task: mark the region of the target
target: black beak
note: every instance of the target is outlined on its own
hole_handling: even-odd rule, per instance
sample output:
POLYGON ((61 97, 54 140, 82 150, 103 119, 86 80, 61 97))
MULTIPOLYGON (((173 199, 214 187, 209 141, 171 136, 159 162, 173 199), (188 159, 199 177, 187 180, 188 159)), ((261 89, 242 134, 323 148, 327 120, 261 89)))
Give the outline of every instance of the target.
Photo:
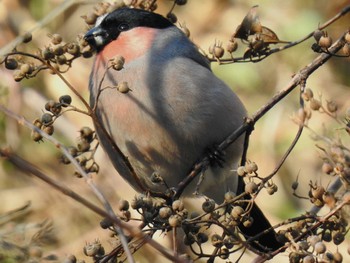
POLYGON ((107 32, 99 27, 95 27, 90 30, 84 35, 84 40, 88 42, 90 46, 94 47, 97 50, 101 50, 109 41, 109 36, 107 32))

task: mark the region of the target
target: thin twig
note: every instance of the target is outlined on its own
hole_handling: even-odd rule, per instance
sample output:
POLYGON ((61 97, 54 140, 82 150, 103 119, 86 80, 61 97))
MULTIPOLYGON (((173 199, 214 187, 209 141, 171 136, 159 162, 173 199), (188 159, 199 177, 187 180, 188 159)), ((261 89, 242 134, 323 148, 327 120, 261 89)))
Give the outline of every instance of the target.
POLYGON ((0 149, 0 156, 4 157, 27 175, 31 174, 42 180, 62 193, 70 197, 101 216, 107 218, 116 224, 120 227, 127 230, 132 236, 136 237, 141 238, 150 245, 165 256, 167 258, 175 262, 184 263, 188 261, 184 261, 186 260, 173 255, 170 251, 141 231, 138 227, 134 227, 120 220, 115 214, 111 214, 100 208, 56 180, 54 180, 42 172, 37 168, 33 165, 20 157, 16 155, 9 150, 0 149))
MULTIPOLYGON (((2 105, 0 105, 0 111, 2 111, 8 116, 16 120, 23 125, 29 128, 33 131, 37 132, 43 137, 52 143, 61 150, 61 151, 75 167, 80 175, 82 175, 93 192, 98 199, 103 205, 110 217, 115 217, 115 220, 120 222, 119 218, 115 215, 113 210, 110 204, 107 200, 103 193, 98 188, 91 179, 91 178, 84 170, 79 164, 75 158, 71 155, 66 147, 53 137, 44 132, 40 129, 25 119, 23 116, 19 116, 6 108, 2 105)), ((129 260, 132 260, 129 262, 134 262, 130 251, 128 247, 128 244, 122 229, 119 224, 115 224, 116 230, 120 237, 121 243, 122 243, 129 260)))
MULTIPOLYGON (((48 14, 41 20, 36 23, 35 26, 28 30, 29 33, 32 33, 44 27, 52 21, 56 19, 56 17, 63 13, 66 10, 70 8, 75 5, 81 4, 83 2, 87 2, 87 0, 65 0, 64 2, 59 5, 48 14)), ((5 46, 0 49, 0 55, 2 55, 6 54, 12 50, 19 44, 23 42, 24 37, 23 36, 19 36, 5 46)))
MULTIPOLYGON (((333 56, 329 54, 323 53, 314 59, 311 63, 294 75, 290 82, 280 91, 275 95, 263 106, 255 113, 249 118, 238 128, 227 137, 218 147, 219 150, 223 151, 233 143, 239 137, 245 132, 253 127, 256 122, 283 99, 299 85, 304 82, 306 82, 307 78, 333 56)), ((176 193, 174 197, 179 198, 186 187, 201 171, 205 171, 209 165, 209 161, 208 157, 204 157, 201 161, 195 164, 192 170, 184 180, 179 183, 177 189, 176 193)), ((329 49, 331 53, 335 53, 341 49, 343 45, 345 32, 329 49)))
MULTIPOLYGON (((275 53, 288 49, 297 45, 307 40, 313 36, 316 30, 314 30, 304 37, 298 40, 289 43, 283 46, 278 47, 267 51, 262 57, 256 58, 254 60, 250 59, 248 61, 246 57, 241 57, 224 59, 220 59, 219 63, 224 65, 227 64, 242 62, 240 63, 255 62, 259 62, 265 59, 269 56, 275 53)), ((322 30, 324 29, 338 20, 345 15, 350 12, 350 5, 344 8, 337 14, 333 17, 323 24, 319 26, 317 30, 322 30)), ((210 59, 210 61, 214 62, 218 61, 215 59, 210 59)), ((328 52, 329 54, 334 53, 332 52, 328 52)))
MULTIPOLYGON (((350 200, 342 200, 334 209, 324 216, 320 217, 316 223, 308 228, 307 230, 302 232, 299 236, 293 239, 294 242, 297 242, 303 238, 310 233, 312 233, 322 225, 326 221, 340 210, 346 205, 350 204, 350 200)), ((283 251, 288 248, 288 245, 286 245, 268 255, 273 257, 277 255, 282 251, 283 251)), ((254 261, 254 263, 262 263, 272 258, 266 258, 259 256, 261 257, 257 257, 254 261)))

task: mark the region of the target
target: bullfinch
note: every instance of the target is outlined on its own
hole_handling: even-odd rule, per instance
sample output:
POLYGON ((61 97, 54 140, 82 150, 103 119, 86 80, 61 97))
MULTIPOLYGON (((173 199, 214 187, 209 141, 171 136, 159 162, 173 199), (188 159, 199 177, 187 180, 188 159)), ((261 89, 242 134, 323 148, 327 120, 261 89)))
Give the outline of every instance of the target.
MULTIPOLYGON (((211 71, 209 62, 183 32, 163 16, 140 9, 121 8, 99 18, 94 28, 86 33, 85 39, 97 52, 90 77, 89 89, 91 107, 95 109, 98 120, 109 136, 95 125, 99 141, 118 172, 138 191, 146 191, 155 195, 176 187, 185 178, 207 150, 223 141, 226 137, 243 123, 246 111, 242 103, 233 91, 211 71), (110 139, 116 143, 135 171, 136 177, 125 171, 125 161, 110 143, 110 139), (114 70, 110 65, 115 56, 122 56, 124 62, 122 70, 114 70), (116 88, 125 85, 128 92, 121 92, 116 88), (161 178, 161 183, 153 178, 161 178)), ((244 181, 235 173, 243 148, 243 138, 240 138, 225 151, 225 164, 221 165, 212 165, 203 173, 203 180, 198 185, 198 178, 187 186, 184 192, 184 196, 191 196, 198 186, 200 194, 222 203, 226 191, 232 191, 238 194, 244 191, 244 181)), ((250 228, 240 227, 246 239, 272 227, 255 203, 251 212, 254 222, 250 228)), ((252 245, 262 251, 278 248, 282 245, 276 241, 275 234, 272 230, 259 237, 252 245)))

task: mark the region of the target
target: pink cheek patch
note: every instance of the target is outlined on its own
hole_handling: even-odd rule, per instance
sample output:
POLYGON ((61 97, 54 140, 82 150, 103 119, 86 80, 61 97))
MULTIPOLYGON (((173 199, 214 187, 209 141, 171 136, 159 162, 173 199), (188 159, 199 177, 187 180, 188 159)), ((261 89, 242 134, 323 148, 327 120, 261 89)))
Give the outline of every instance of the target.
POLYGON ((147 53, 151 47, 154 38, 157 31, 157 29, 149 28, 139 27, 120 33, 117 39, 113 41, 106 45, 102 51, 98 54, 97 58, 97 62, 107 61, 117 55, 122 55, 127 63, 147 53))

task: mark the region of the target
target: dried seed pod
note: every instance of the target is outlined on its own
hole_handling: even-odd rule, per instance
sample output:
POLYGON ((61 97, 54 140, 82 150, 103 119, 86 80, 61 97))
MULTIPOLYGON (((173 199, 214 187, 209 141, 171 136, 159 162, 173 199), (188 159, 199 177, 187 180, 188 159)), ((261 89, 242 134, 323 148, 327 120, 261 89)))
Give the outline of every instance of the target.
POLYGON ((350 56, 350 43, 345 43, 343 47, 342 48, 342 53, 346 56, 350 56))
POLYGON ((172 215, 170 216, 168 222, 169 220, 169 225, 172 227, 179 227, 182 223, 182 219, 179 215, 175 214, 176 215, 172 215))
POLYGON ((43 251, 41 247, 37 246, 29 246, 28 251, 28 255, 29 253, 30 258, 41 258, 43 254, 43 251))
POLYGON ((187 0, 175 0, 175 3, 178 5, 185 5, 187 2, 187 0))
POLYGON ((258 189, 258 185, 254 182, 248 182, 245 186, 245 192, 246 192, 250 194, 254 194, 258 189))
POLYGON ((322 239, 323 241, 330 242, 332 239, 331 231, 330 230, 326 230, 322 232, 322 239))
POLYGON ((350 31, 349 31, 345 34, 344 38, 347 44, 350 44, 350 31))
POLYGON ((322 186, 317 186, 317 187, 312 189, 311 191, 312 197, 313 197, 317 199, 322 199, 323 195, 325 192, 325 188, 322 186))
POLYGON ((322 198, 322 199, 327 206, 333 209, 335 206, 337 200, 334 195, 334 194, 329 192, 325 192, 322 198))
POLYGON ((300 248, 304 250, 308 250, 309 248, 309 244, 304 240, 305 241, 300 241, 297 243, 300 248))
POLYGON ((220 253, 220 258, 223 259, 228 259, 230 254, 228 249, 226 248, 221 248, 220 253))
POLYGON ((315 235, 312 235, 308 237, 307 240, 307 241, 310 245, 310 246, 314 247, 316 243, 320 242, 321 241, 320 237, 315 235))
POLYGON ((55 103, 55 105, 49 110, 55 115, 61 114, 60 113, 62 108, 60 104, 59 103, 55 103))
POLYGON ((81 16, 85 21, 86 24, 90 25, 94 25, 96 22, 98 16, 94 13, 96 12, 91 12, 86 15, 85 16, 81 16))
POLYGON ((214 57, 218 59, 222 58, 224 54, 225 51, 221 44, 215 44, 214 46, 213 53, 214 57))
POLYGON ((258 167, 256 163, 254 162, 250 162, 245 164, 245 169, 246 173, 255 173, 258 169, 258 167))
POLYGON ((85 152, 89 151, 91 146, 90 143, 85 140, 79 140, 78 144, 77 142, 77 147, 80 152, 85 152))
POLYGON ((51 38, 51 43, 55 45, 60 44, 62 41, 62 37, 61 35, 56 33, 57 34, 54 34, 50 36, 51 38))
POLYGON ((42 125, 42 123, 39 119, 35 119, 32 123, 34 123, 32 124, 40 129, 42 125))
POLYGON ((237 40, 236 42, 234 38, 231 42, 230 40, 229 43, 228 43, 226 48, 227 52, 232 53, 236 51, 238 47, 238 45, 237 40))
POLYGON ((320 38, 325 35, 324 31, 317 29, 319 30, 315 30, 315 33, 314 31, 313 36, 317 43, 318 41, 319 43, 320 38))
POLYGON ((31 42, 32 38, 32 34, 30 32, 26 32, 23 36, 23 40, 22 41, 23 43, 27 43, 31 42))
POLYGON ((175 14, 173 13, 168 13, 166 16, 168 20, 172 23, 176 23, 177 22, 177 18, 175 14))
POLYGON ((91 128, 87 127, 82 127, 84 128, 81 128, 79 132, 80 132, 80 137, 84 140, 90 143, 92 142, 94 137, 93 138, 94 132, 91 128))
POLYGON ((231 236, 229 236, 225 238, 224 241, 224 246, 228 249, 232 249, 236 242, 236 240, 231 236))
POLYGON ((228 202, 226 203, 233 201, 233 200, 236 196, 236 194, 234 192, 230 191, 229 191, 225 193, 224 198, 225 202, 228 202))
POLYGON ((298 188, 299 184, 297 181, 294 181, 292 184, 292 188, 294 191, 298 188))
POLYGON ((90 47, 86 47, 82 49, 81 53, 84 58, 88 58, 92 57, 93 53, 90 47))
POLYGON ((41 118, 41 120, 42 124, 46 126, 51 124, 53 120, 53 116, 52 115, 48 113, 44 113, 41 118))
POLYGON ((335 232, 335 234, 333 236, 333 243, 336 245, 340 245, 345 240, 345 236, 344 233, 340 232, 335 232))
POLYGON ((143 204, 143 200, 137 196, 135 196, 134 199, 133 198, 130 204, 131 207, 136 210, 137 209, 138 209, 142 208, 143 204))
POLYGON ((97 163, 93 163, 92 165, 88 170, 88 172, 93 173, 98 173, 99 171, 99 167, 97 163))
POLYGON ((306 101, 308 101, 312 99, 313 97, 313 92, 310 88, 306 88, 304 92, 302 94, 302 98, 306 101))
POLYGON ((202 209, 203 211, 208 213, 212 212, 215 208, 215 201, 211 199, 207 199, 209 200, 204 201, 202 205, 202 209))
POLYGON ((332 173, 334 168, 333 167, 329 162, 324 162, 322 166, 322 171, 327 174, 331 174, 332 173))
POLYGON ((118 55, 114 57, 111 62, 112 68, 118 71, 122 69, 124 65, 125 61, 124 57, 120 55, 118 55))
POLYGON ((319 242, 317 242, 314 247, 316 253, 318 254, 322 254, 326 252, 326 245, 321 241, 319 242))
POLYGON ((117 85, 117 90, 122 93, 125 94, 129 92, 130 90, 131 92, 131 90, 127 82, 122 82, 117 85))
POLYGON ((6 58, 5 61, 5 68, 11 70, 17 69, 18 65, 18 63, 16 59, 12 58, 6 58))
POLYGON ((100 255, 104 255, 104 249, 101 244, 99 240, 95 240, 94 242, 89 243, 84 246, 83 251, 86 256, 93 257, 100 255))
POLYGON ((49 100, 45 105, 45 110, 50 111, 51 111, 51 110, 56 104, 57 103, 53 100, 49 100))
POLYGON ((303 259, 302 263, 315 263, 316 262, 314 257, 311 255, 306 255, 303 259))
POLYGON ((333 259, 335 263, 339 263, 343 262, 343 258, 342 254, 338 251, 336 251, 333 255, 333 259))
POLYGON ((161 207, 159 210, 159 217, 163 219, 168 219, 172 214, 172 209, 169 207, 161 207))
POLYGON ((172 209, 175 211, 182 211, 184 208, 184 204, 182 200, 175 200, 172 204, 172 209))
POLYGON ((63 53, 62 55, 56 56, 56 60, 59 65, 63 65, 67 63, 67 59, 65 55, 63 53))
POLYGON ((75 56, 79 56, 80 54, 80 48, 78 44, 74 43, 69 43, 67 46, 67 52, 72 55, 75 56))
POLYGON ((327 110, 332 113, 336 112, 338 109, 338 104, 337 106, 336 102, 332 101, 327 101, 327 110))
POLYGON ((316 99, 312 98, 310 101, 310 108, 315 111, 319 110, 320 109, 322 105, 320 101, 316 99))
POLYGON ((54 132, 54 126, 52 125, 48 125, 50 126, 44 126, 42 129, 43 131, 49 135, 52 135, 54 132))
POLYGON ((183 241, 186 246, 190 246, 190 245, 194 244, 195 240, 196 242, 195 236, 191 233, 189 233, 185 235, 183 241))
POLYGON ((61 106, 66 107, 71 104, 72 100, 71 96, 69 95, 61 95, 63 96, 59 97, 59 102, 63 105, 61 106))
POLYGON ((22 80, 24 77, 25 79, 25 75, 19 70, 15 70, 13 73, 13 77, 16 82, 18 82, 22 80))
POLYGON ((268 194, 271 195, 272 195, 277 192, 278 188, 276 184, 272 183, 273 184, 268 185, 267 190, 268 194))
POLYGON ((333 39, 325 34, 324 36, 321 36, 318 42, 319 45, 323 48, 327 49, 331 46, 333 41, 331 40, 333 39))
POLYGON ((220 235, 216 234, 213 234, 211 237, 211 242, 213 246, 219 248, 223 246, 223 239, 220 235))
POLYGON ((48 47, 43 50, 42 51, 42 56, 45 60, 49 60, 54 58, 54 54, 51 48, 48 47))
POLYGON ((201 232, 197 234, 197 241, 201 244, 206 243, 208 240, 208 235, 205 233, 201 232))
POLYGON ((35 131, 32 131, 31 134, 32 141, 33 140, 36 142, 42 141, 43 137, 42 136, 39 132, 35 131))
POLYGON ((20 70, 23 75, 29 74, 31 73, 33 69, 32 68, 29 64, 25 63, 20 66, 20 70))
POLYGON ((72 254, 71 254, 67 256, 66 257, 63 262, 64 263, 77 263, 77 261, 76 257, 72 254))
POLYGON ((244 227, 251 227, 252 223, 253 225, 254 219, 252 217, 248 217, 243 219, 243 223, 244 227))
POLYGON ((82 166, 84 167, 85 166, 87 162, 87 158, 84 156, 80 156, 76 158, 77 162, 82 166))
POLYGON ((235 219, 237 219, 241 217, 245 212, 245 211, 242 207, 238 206, 234 206, 231 212, 231 216, 235 219))
POLYGON ((118 205, 118 209, 122 211, 130 210, 129 209, 129 202, 127 200, 121 199, 120 201, 119 199, 118 205))
POLYGON ((63 55, 65 51, 62 45, 60 44, 56 45, 55 44, 52 48, 52 53, 53 51, 54 55, 58 56, 63 55))
POLYGON ((245 167, 243 166, 241 166, 237 168, 237 174, 240 176, 244 176, 246 173, 245 167))
POLYGON ((71 156, 76 157, 78 154, 78 149, 76 147, 70 146, 69 148, 68 146, 68 151, 71 156))

